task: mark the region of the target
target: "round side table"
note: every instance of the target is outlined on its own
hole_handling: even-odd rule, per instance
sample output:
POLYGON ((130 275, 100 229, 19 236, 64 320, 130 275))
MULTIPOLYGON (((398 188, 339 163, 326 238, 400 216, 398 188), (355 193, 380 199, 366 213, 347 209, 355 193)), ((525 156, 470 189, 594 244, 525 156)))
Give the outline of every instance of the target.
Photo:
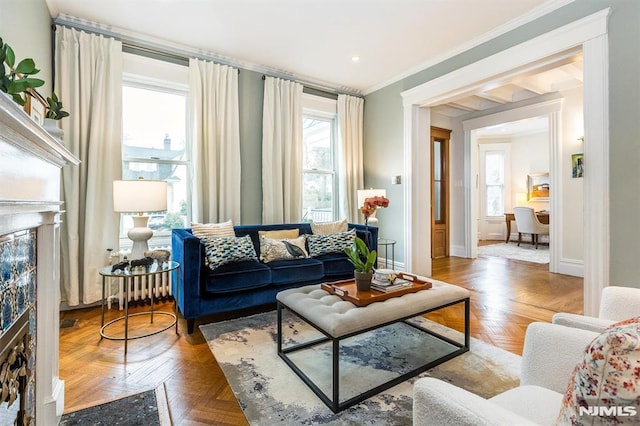
POLYGON ((180 266, 178 262, 173 261, 169 261, 159 265, 156 263, 148 267, 133 268, 127 267, 123 270, 112 271, 112 266, 108 266, 100 270, 99 273, 102 277, 102 314, 100 334, 101 338, 105 338, 111 340, 120 340, 124 341, 124 353, 127 354, 127 341, 147 337, 157 334, 169 329, 175 325, 176 334, 178 334, 178 328, 176 310, 178 305, 174 302, 174 313, 160 311, 154 312, 154 299, 153 291, 149 292, 149 296, 151 303, 150 311, 129 314, 129 303, 131 288, 135 282, 135 278, 149 278, 178 269, 180 266), (124 280, 125 290, 125 300, 124 315, 110 321, 105 324, 105 318, 106 288, 107 278, 118 278, 124 280), (134 336, 129 336, 128 328, 129 318, 133 316, 141 316, 144 315, 150 315, 150 324, 153 324, 154 315, 167 316, 173 319, 169 325, 153 330, 143 334, 134 336), (112 325, 120 321, 124 321, 124 337, 119 337, 107 334, 107 329, 112 325))

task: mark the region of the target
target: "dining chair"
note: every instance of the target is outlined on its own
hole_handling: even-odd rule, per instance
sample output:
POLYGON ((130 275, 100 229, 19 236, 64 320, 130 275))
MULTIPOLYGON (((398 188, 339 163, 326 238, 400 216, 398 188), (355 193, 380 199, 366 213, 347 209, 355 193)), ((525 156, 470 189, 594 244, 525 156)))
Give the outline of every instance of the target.
POLYGON ((518 231, 518 246, 520 246, 522 234, 531 234, 532 238, 532 244, 538 249, 539 235, 549 235, 549 225, 540 223, 533 208, 520 206, 518 207, 514 207, 514 214, 518 231))

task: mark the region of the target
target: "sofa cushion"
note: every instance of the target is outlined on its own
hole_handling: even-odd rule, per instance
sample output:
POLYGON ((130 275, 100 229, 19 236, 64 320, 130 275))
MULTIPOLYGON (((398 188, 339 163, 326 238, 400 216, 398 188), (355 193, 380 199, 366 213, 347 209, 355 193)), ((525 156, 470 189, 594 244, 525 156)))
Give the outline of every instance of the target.
POLYGON ((305 259, 279 260, 271 262, 267 265, 271 268, 272 281, 274 285, 281 285, 299 282, 317 281, 323 278, 324 274, 323 263, 315 259, 307 258, 305 259))
POLYGON ((313 234, 318 235, 325 235, 343 232, 346 232, 348 229, 348 224, 346 219, 340 221, 330 222, 321 222, 319 223, 313 222, 310 224, 313 234))
POLYGON ((309 249, 309 256, 314 257, 331 253, 341 253, 352 246, 356 235, 356 231, 352 229, 346 232, 337 233, 325 235, 307 235, 307 242, 309 249))
POLYGON ((640 415, 640 317, 614 324, 597 337, 586 347, 583 358, 576 366, 564 397, 561 411, 556 424, 622 425, 627 424, 637 424, 638 415, 640 415), (602 408, 606 410, 607 414, 601 413, 602 408))
POLYGON ((263 231, 263 230, 258 231, 259 237, 265 237, 273 239, 288 239, 297 238, 300 234, 300 230, 296 228, 292 229, 272 230, 263 231))
POLYGON ((220 223, 209 223, 205 224, 197 223, 192 223, 192 234, 199 238, 233 237, 235 234, 233 224, 231 220, 220 223))
POLYGON ((249 290, 266 286, 271 283, 271 271, 269 267, 256 260, 251 261, 242 261, 228 264, 221 266, 214 271, 208 270, 204 284, 204 290, 211 294, 222 293, 226 293, 238 291, 249 290))
POLYGON ((278 260, 286 260, 309 257, 308 256, 305 246, 306 240, 305 235, 303 235, 293 239, 273 239, 262 236, 260 238, 260 260, 266 263, 278 260))
POLYGON ((354 266, 348 259, 345 253, 328 253, 330 254, 321 255, 314 258, 322 262, 323 262, 325 276, 330 277, 352 275, 354 271, 354 266))
POLYGON ((243 237, 233 237, 207 238, 202 240, 205 246, 205 254, 208 267, 212 270, 229 263, 251 260, 258 260, 251 238, 248 235, 243 237))

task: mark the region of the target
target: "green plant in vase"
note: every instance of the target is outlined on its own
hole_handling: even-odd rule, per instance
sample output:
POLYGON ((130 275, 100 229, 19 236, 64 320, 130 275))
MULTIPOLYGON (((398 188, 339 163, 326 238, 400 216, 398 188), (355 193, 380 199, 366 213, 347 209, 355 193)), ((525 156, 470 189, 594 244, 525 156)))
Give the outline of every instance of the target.
POLYGON ((62 102, 58 98, 54 91, 51 96, 46 98, 47 105, 46 106, 46 112, 45 116, 50 119, 59 120, 65 117, 69 116, 69 113, 63 110, 63 106, 62 102))
POLYGON ((349 248, 344 250, 350 261, 355 267, 354 276, 358 291, 368 291, 370 288, 373 271, 373 267, 377 259, 377 254, 376 250, 370 250, 364 241, 360 237, 355 237, 353 245, 349 248))
POLYGON ((27 90, 36 88, 44 85, 44 81, 30 76, 37 74, 40 70, 36 68, 34 61, 30 58, 23 59, 16 65, 16 60, 14 50, 0 38, 0 62, 2 65, 2 73, 0 76, 0 91, 4 92, 12 96, 13 100, 23 107, 26 101, 26 96, 30 96, 27 90))

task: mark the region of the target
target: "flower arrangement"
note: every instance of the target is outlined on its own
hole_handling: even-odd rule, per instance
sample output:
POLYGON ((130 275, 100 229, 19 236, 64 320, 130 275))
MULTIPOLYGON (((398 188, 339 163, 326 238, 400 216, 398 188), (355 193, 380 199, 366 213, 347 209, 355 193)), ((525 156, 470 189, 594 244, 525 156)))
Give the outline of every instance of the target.
POLYGON ((378 207, 385 208, 389 206, 389 199, 383 196, 376 196, 370 197, 365 199, 363 204, 360 208, 361 213, 365 216, 365 224, 368 224, 368 219, 374 215, 378 207))

